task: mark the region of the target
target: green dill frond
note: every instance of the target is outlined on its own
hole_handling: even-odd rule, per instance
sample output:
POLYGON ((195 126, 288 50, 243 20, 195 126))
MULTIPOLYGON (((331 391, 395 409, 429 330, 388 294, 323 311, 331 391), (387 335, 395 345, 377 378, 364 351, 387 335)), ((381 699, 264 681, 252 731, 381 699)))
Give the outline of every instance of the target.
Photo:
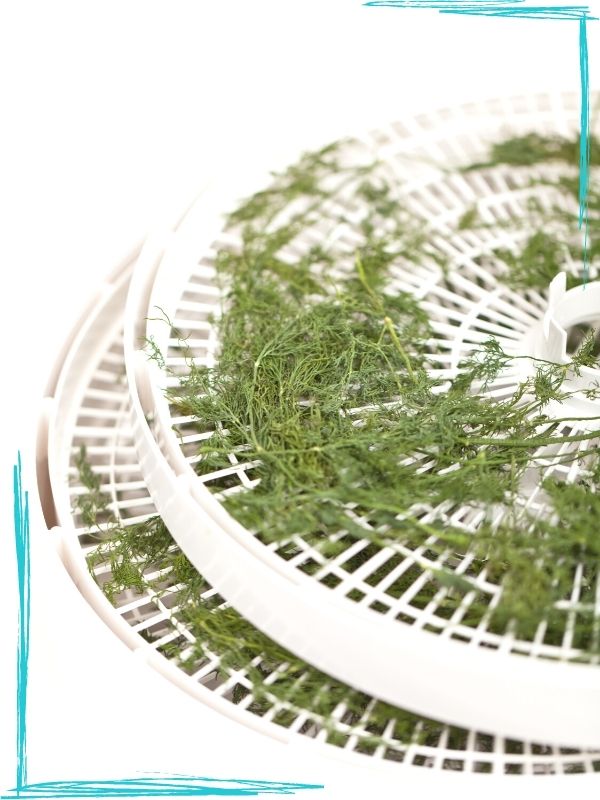
MULTIPOLYGON (((508 396, 493 397, 491 390, 516 360, 492 337, 460 364, 457 377, 443 382, 431 374, 432 330, 427 312, 417 298, 394 285, 395 265, 435 264, 447 279, 453 266, 431 245, 426 225, 407 210, 394 186, 382 179, 376 164, 345 168, 336 145, 302 158, 229 216, 229 227, 239 234, 239 245, 220 249, 214 262, 223 292, 223 312, 218 321, 219 355, 215 367, 197 366, 190 357, 187 372, 167 397, 182 415, 192 416, 201 438, 196 469, 203 478, 223 472, 207 484, 233 516, 264 544, 275 543, 282 558, 296 555, 293 540, 302 540, 326 560, 340 557, 349 542, 368 542, 347 570, 356 569, 382 547, 428 552, 385 590, 396 600, 411 588, 418 570, 427 580, 410 602, 421 609, 437 596, 437 615, 446 619, 463 607, 462 625, 487 624, 491 632, 531 638, 542 630, 545 643, 562 644, 575 572, 582 593, 572 623, 572 646, 587 655, 599 652, 595 597, 600 556, 588 521, 598 514, 599 430, 566 427, 552 419, 549 409, 570 399, 569 378, 584 366, 596 366, 598 344, 590 331, 565 365, 526 358, 525 376, 508 396), (351 229, 353 248, 338 246, 336 236, 320 235, 318 246, 296 247, 303 234, 317 229, 329 232, 351 229), (232 456, 251 465, 252 491, 229 491, 238 485, 229 473, 232 456), (450 522, 439 509, 464 509, 480 520, 474 527, 450 522), (354 218, 336 199, 341 188, 359 198, 363 216, 354 218), (554 477, 575 460, 582 461, 584 478, 576 485, 554 477), (530 486, 542 486, 544 514, 527 510, 530 486), (484 570, 487 586, 497 586, 497 595, 476 581, 477 570, 484 570), (473 572, 457 572, 457 563, 472 558, 473 572), (433 510, 426 523, 419 507, 433 510)), ((217 652, 225 674, 257 659, 251 682, 258 706, 269 697, 285 700, 289 708, 311 708, 321 724, 343 700, 358 721, 367 699, 325 676, 270 641, 220 600, 212 604, 199 600, 204 584, 157 518, 137 526, 114 525, 90 562, 109 561, 111 578, 102 587, 112 599, 124 590, 165 592, 165 574, 181 588, 180 614, 199 641, 187 663, 217 652), (162 576, 157 584, 146 577, 151 568, 162 576)), ((492 256, 503 265, 505 283, 518 291, 545 290, 576 247, 564 232, 570 223, 567 213, 531 204, 530 232, 515 249, 497 248, 492 256), (545 213, 552 223, 541 227, 545 213)), ((499 143, 479 170, 503 162, 522 168, 546 161, 570 163, 575 152, 572 141, 530 135, 499 143)), ((89 496, 78 500, 86 526, 106 507, 99 487, 80 459, 80 479, 89 496)), ((416 722, 405 713, 376 704, 374 737, 392 715, 409 740, 416 722)), ((455 222, 459 231, 479 226, 478 208, 470 208, 455 222)), ((149 355, 161 365, 162 355, 150 340, 149 355)), ((590 234, 600 228, 592 207, 590 234)), ((309 574, 320 567, 315 561, 302 567, 309 574)), ((599 387, 589 386, 587 396, 595 397, 599 387)), ((374 573, 373 586, 386 577, 374 573)), ((581 280, 570 274, 569 286, 581 280)))

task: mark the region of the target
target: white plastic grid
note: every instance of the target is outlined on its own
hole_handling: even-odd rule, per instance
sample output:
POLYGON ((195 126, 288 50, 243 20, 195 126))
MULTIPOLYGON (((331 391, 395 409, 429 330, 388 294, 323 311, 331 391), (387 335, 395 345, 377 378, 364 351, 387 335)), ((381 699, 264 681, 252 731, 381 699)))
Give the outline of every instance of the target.
MULTIPOLYGON (((494 136, 486 138, 477 128, 465 137, 465 118, 458 112, 453 128, 446 123, 452 115, 442 113, 443 128, 433 114, 428 120, 418 120, 408 138, 398 138, 398 125, 372 134, 367 144, 386 165, 382 172, 404 198, 409 208, 428 224, 432 248, 450 258, 453 268, 447 278, 433 261, 419 268, 398 258, 387 290, 412 292, 429 315, 434 337, 428 342, 433 375, 443 378, 456 376, 459 363, 492 335, 509 355, 530 354, 531 338, 547 306, 539 292, 516 293, 501 282, 507 266, 492 254, 499 247, 512 249, 531 232, 517 225, 525 215, 527 202, 534 198, 547 208, 553 203, 573 212, 563 194, 547 186, 530 187, 531 177, 555 180, 566 172, 551 164, 533 170, 501 166, 481 172, 443 174, 431 165, 450 155, 464 163, 486 153, 484 145, 500 137, 494 125, 494 136), (487 228, 457 233, 452 226, 474 203, 487 228), (415 170, 414 153, 430 168, 415 170)), ((424 556, 426 545, 413 552, 394 545, 385 551, 348 537, 348 547, 333 560, 325 558, 318 549, 294 535, 292 556, 288 542, 267 547, 338 594, 385 615, 448 637, 506 651, 564 660, 589 657, 572 643, 573 616, 580 607, 581 569, 576 577, 571 603, 559 604, 565 615, 565 630, 561 641, 543 642, 548 623, 542 623, 530 641, 518 640, 508 631, 489 630, 489 614, 464 625, 461 621, 475 598, 487 597, 491 611, 499 597, 499 585, 487 582, 485 566, 478 571, 467 552, 456 566, 456 574, 469 574, 477 590, 462 598, 450 617, 440 612, 450 590, 433 588, 432 569, 448 562, 447 552, 432 560, 424 556), (370 556, 355 569, 355 558, 361 552, 370 556)), ((212 263, 217 249, 239 246, 233 234, 226 234, 199 255, 199 265, 191 270, 178 303, 168 311, 181 338, 170 334, 165 362, 170 374, 163 379, 163 387, 175 389, 190 357, 198 364, 212 365, 217 349, 216 326, 209 320, 220 313, 220 296, 212 263)), ((280 256, 292 263, 316 243, 335 247, 340 271, 352 269, 352 255, 362 239, 351 223, 361 220, 361 210, 345 185, 341 200, 326 204, 326 212, 334 221, 304 231, 280 256), (347 220, 340 225, 335 214, 347 220)), ((509 109, 510 132, 544 129, 573 135, 576 128, 575 105, 563 98, 562 118, 570 111, 570 123, 556 126, 556 107, 547 97, 537 99, 536 116, 518 100, 509 109), (515 111, 525 107, 528 113, 514 125, 515 111)), ((229 456, 231 468, 198 475, 197 480, 221 498, 256 485, 251 472, 258 462, 246 462, 239 450, 229 456)), ((212 435, 195 419, 179 416, 173 406, 171 424, 189 464, 198 464, 196 445, 212 435)), ((440 520, 472 530, 483 515, 470 507, 413 510, 423 522, 440 520)), ((505 372, 489 389, 497 398, 512 394, 523 374, 505 372)), ((543 514, 544 504, 534 501, 540 490, 536 488, 524 501, 530 511, 543 514)), ((559 465, 553 472, 574 478, 575 461, 569 471, 559 465)), ((156 324, 150 330, 158 342, 160 334, 156 324)), ((580 429, 564 427, 566 433, 578 433, 580 429)), ((364 143, 348 145, 363 151, 364 143)), ((360 521, 369 528, 368 518, 360 521)))
MULTIPOLYGON (((130 590, 115 598, 115 611, 150 648, 170 660, 186 675, 186 681, 220 699, 222 709, 233 703, 239 711, 260 717, 260 728, 267 734, 274 726, 283 727, 290 733, 310 737, 327 752, 331 746, 341 747, 355 758, 369 757, 378 761, 443 770, 501 775, 571 775, 600 771, 600 755, 593 751, 583 752, 568 748, 527 743, 423 720, 415 726, 415 740, 404 743, 395 732, 393 716, 374 741, 370 718, 377 700, 365 698, 363 714, 359 718, 349 713, 343 699, 336 703, 329 718, 324 718, 310 709, 291 707, 273 695, 254 696, 248 669, 261 667, 260 656, 238 669, 224 671, 221 666, 221 654, 206 649, 203 656, 189 659, 195 637, 179 617, 178 597, 180 587, 171 583, 166 572, 157 565, 144 576, 149 580, 160 575, 165 578, 165 590, 161 594, 147 590, 137 593, 130 590), (424 740, 417 739, 425 731, 424 740)), ((73 415, 72 439, 65 443, 71 453, 67 481, 54 474, 54 486, 61 485, 74 509, 72 520, 84 558, 94 555, 103 524, 91 529, 83 524, 75 500, 87 491, 81 482, 76 460, 83 444, 95 475, 101 479, 103 492, 111 499, 108 509, 123 525, 130 525, 156 515, 156 511, 136 459, 129 417, 128 393, 122 379, 125 370, 120 333, 116 333, 113 342, 93 359, 89 380, 72 395, 64 393, 55 414, 73 415)), ((111 576, 109 559, 94 566, 94 577, 100 585, 111 576)), ((218 606, 225 603, 207 583, 201 598, 218 606)), ((275 684, 284 664, 274 667, 270 663, 265 685, 275 684)), ((316 692, 325 695, 331 686, 325 683, 316 692)), ((179 549, 173 542, 172 551, 179 549)))
MULTIPOLYGON (((434 711, 423 693, 440 659, 452 670, 455 699, 444 697, 447 717, 460 724, 474 723, 466 702, 487 708, 487 723, 521 736, 539 735, 540 727, 522 701, 544 710, 544 729, 582 744, 581 714, 597 693, 597 676, 574 669, 565 680, 566 672, 512 665, 516 710, 509 723, 506 712, 509 696, 503 683, 504 662, 489 660, 490 650, 544 657, 563 662, 588 658, 573 642, 571 634, 581 580, 576 574, 571 601, 559 605, 566 621, 560 638, 543 623, 530 640, 517 640, 511 630, 490 630, 488 615, 466 626, 463 617, 475 597, 466 594, 448 619, 439 611, 445 590, 434 596, 427 573, 448 555, 398 551, 406 563, 398 569, 408 584, 397 598, 377 584, 379 565, 365 576, 374 580, 376 589, 366 580, 353 584, 356 563, 332 576, 314 544, 289 536, 297 550, 263 544, 224 513, 217 498, 252 487, 255 478, 240 449, 230 455, 231 467, 212 475, 194 475, 197 442, 212 435, 185 418, 170 419, 162 391, 178 385, 178 376, 159 374, 131 358, 133 396, 142 395, 145 411, 152 414, 154 440, 162 449, 163 461, 159 466, 134 402, 136 442, 162 512, 176 507, 169 495, 180 492, 181 507, 169 524, 186 554, 202 572, 210 567, 213 583, 245 616, 300 655, 319 661, 321 668, 401 706, 410 700, 422 714, 434 711), (361 629, 365 635, 368 615, 373 637, 381 637, 379 667, 373 660, 359 672, 350 666, 353 643, 345 640, 337 658, 301 635, 310 628, 310 609, 314 604, 326 611, 321 632, 326 641, 325 620, 339 619, 331 631, 341 643, 341 624, 348 633, 357 621, 350 615, 350 605, 361 610, 361 629), (413 670, 401 684, 389 683, 390 666, 407 646, 420 651, 409 659, 428 668, 413 670), (398 629, 410 627, 413 632, 437 633, 437 639, 481 645, 463 652, 440 645, 437 657, 429 636, 419 640, 398 629), (295 607, 295 629, 275 617, 284 599, 295 607), (244 571, 250 569, 262 587, 264 604, 250 583, 241 587, 244 571), (227 543, 212 532, 215 523, 233 540, 227 543), (378 626, 377 619, 390 620, 398 631, 397 647, 391 626, 378 626), (309 597, 317 588, 303 612, 298 587, 309 597), (332 600, 331 609, 325 609, 324 586, 332 600), (203 543, 202 529, 209 525, 212 535, 203 543), (265 566, 249 565, 248 552, 265 566), (189 487, 197 509, 190 515, 189 487), (391 602, 399 607, 395 618, 388 611, 391 602), (484 659, 475 658, 475 649, 487 652, 484 659), (258 609, 270 603, 268 615, 258 609), (205 491, 211 477, 213 493, 205 491), (221 550, 221 567, 214 557, 221 550)), ((432 357, 451 378, 460 358, 470 353, 490 324, 508 332, 524 327, 529 334, 544 314, 546 303, 542 293, 527 291, 518 296, 498 284, 494 272, 502 265, 492 257, 492 246, 511 247, 526 233, 513 224, 531 195, 553 204, 559 195, 527 186, 531 174, 552 179, 559 173, 553 166, 532 170, 496 168, 483 173, 449 173, 438 166, 442 156, 448 165, 485 158, 490 143, 508 135, 540 131, 574 136, 578 122, 577 99, 569 95, 505 100, 445 111, 389 126, 350 145, 349 163, 375 155, 398 177, 398 190, 414 212, 420 212, 432 232, 431 245, 449 255, 457 267, 448 289, 435 262, 424 263, 421 274, 397 261, 396 288, 410 290, 436 307, 441 333, 431 341, 432 357), (491 229, 452 237, 448 224, 469 210, 475 198, 491 229), (455 316, 466 307, 472 312, 453 353, 443 329, 456 331, 451 318, 453 303, 455 316)), ((217 249, 237 246, 236 234, 222 233, 220 211, 233 208, 233 196, 224 191, 204 198, 192 209, 166 247, 157 277, 141 275, 132 304, 137 329, 155 305, 165 309, 198 363, 209 364, 215 358, 217 342, 210 317, 218 315, 220 303, 214 301, 213 260, 217 249), (154 280, 154 288, 147 306, 140 299, 154 280), (183 296, 187 305, 180 315, 177 308, 183 296)), ((351 187, 345 186, 337 204, 329 203, 330 220, 302 235, 288 248, 290 260, 324 238, 348 259, 337 262, 342 273, 351 268, 350 254, 356 246, 351 227, 335 218, 340 209, 351 222, 353 213, 351 187)), ((177 339, 163 322, 150 322, 144 330, 166 355, 173 374, 186 375, 186 362, 177 339)), ((458 574, 475 572, 477 593, 486 597, 491 612, 498 598, 498 587, 487 580, 466 553, 453 565, 458 574)), ((423 515, 443 514, 457 524, 477 524, 477 511, 456 508, 421 509, 423 515)), ((515 353, 517 338, 506 334, 501 341, 508 353, 515 353)), ((501 395, 512 385, 505 375, 496 388, 501 395)), ((535 512, 544 509, 534 498, 523 498, 535 512)), ((584 598, 598 612, 597 596, 584 598)), ((347 549, 355 545, 352 540, 341 542, 347 549)), ((366 551, 364 561, 370 562, 374 554, 366 551)))

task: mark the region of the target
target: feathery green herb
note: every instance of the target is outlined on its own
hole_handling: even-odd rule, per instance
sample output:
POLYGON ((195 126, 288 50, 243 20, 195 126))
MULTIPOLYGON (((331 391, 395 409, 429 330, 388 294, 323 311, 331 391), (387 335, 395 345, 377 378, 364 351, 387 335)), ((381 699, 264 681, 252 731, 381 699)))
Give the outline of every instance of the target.
MULTIPOLYGON (((526 359, 530 367, 510 397, 492 397, 487 389, 516 363, 492 338, 449 380, 432 372, 432 334, 429 317, 415 297, 394 285, 395 265, 433 265, 446 276, 452 265, 430 243, 426 225, 407 210, 395 188, 379 175, 377 164, 347 168, 334 146, 306 157, 239 208, 228 221, 239 233, 240 247, 221 248, 215 263, 225 298, 219 326, 219 359, 211 369, 189 362, 189 370, 168 398, 180 414, 195 417, 198 431, 213 434, 198 447, 198 472, 205 477, 221 469, 228 474, 210 484, 230 513, 264 543, 276 542, 287 558, 298 552, 289 541, 296 536, 328 560, 343 552, 349 541, 368 541, 354 568, 383 546, 403 552, 426 548, 427 557, 414 563, 429 579, 410 604, 421 609, 436 597, 438 617, 447 619, 460 609, 461 624, 473 627, 485 622, 489 630, 528 639, 540 632, 545 644, 562 644, 568 626, 570 645, 588 655, 598 653, 598 622, 595 599, 600 552, 591 522, 598 513, 598 431, 554 412, 571 397, 569 382, 583 367, 597 364, 589 335, 566 366, 526 359), (257 482, 252 491, 238 491, 238 479, 230 474, 231 454, 251 465, 247 475, 257 482), (349 229, 354 235, 340 238, 321 236, 319 245, 301 249, 302 234, 323 225, 330 231, 349 229), (362 217, 352 216, 337 196, 352 191, 360 201, 362 217), (575 484, 564 481, 560 469, 574 462, 581 465, 581 480, 575 484), (531 484, 541 486, 542 515, 527 506, 531 484), (450 520, 464 506, 477 525, 450 520)), ((504 264, 507 283, 525 289, 545 287, 562 265, 563 240, 545 231, 530 234, 517 254, 498 248, 493 255, 504 264)), ((494 147, 489 163, 472 166, 484 170, 500 162, 525 167, 548 160, 570 162, 574 143, 532 135, 494 147)), ((134 552, 130 536, 122 540, 121 560, 143 564, 149 543, 145 526, 131 533, 141 549, 134 552)), ((385 590, 392 599, 401 596, 416 578, 411 569, 385 590)), ((117 579, 104 587, 109 592, 136 586, 135 577, 117 572, 117 579)), ((475 208, 456 221, 462 231, 479 223, 475 208)))

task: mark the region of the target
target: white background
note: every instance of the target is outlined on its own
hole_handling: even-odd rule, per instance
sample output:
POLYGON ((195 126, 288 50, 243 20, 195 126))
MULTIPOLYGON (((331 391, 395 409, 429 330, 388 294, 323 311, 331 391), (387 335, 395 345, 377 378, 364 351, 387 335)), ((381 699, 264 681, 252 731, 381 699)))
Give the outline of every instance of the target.
MULTIPOLYGON (((16 593, 13 552, 11 466, 20 447, 34 507, 33 554, 34 577, 29 730, 29 779, 116 777, 151 770, 327 783, 327 797, 363 797, 369 777, 312 761, 311 751, 273 745, 208 713, 142 667, 91 613, 66 576, 35 510, 33 437, 40 400, 50 365, 89 293, 127 250, 159 221, 173 219, 209 175, 219 175, 250 159, 267 161, 298 145, 310 145, 416 110, 487 96, 556 88, 579 89, 578 30, 577 23, 450 17, 428 12, 365 8, 356 0, 203 0, 3 1, 0 7, 0 315, 2 360, 0 438, 0 791, 14 784, 14 700, 16 593)), ((375 797, 427 796, 438 776, 398 773, 370 788, 375 797)), ((483 783, 445 774, 442 783, 447 794, 492 793, 493 782, 484 776, 483 783)), ((600 23, 588 23, 592 90, 600 87, 600 23)), ((545 797, 570 790, 543 781, 545 797)), ((599 793, 600 781, 580 785, 579 792, 599 793)), ((510 781, 511 793, 530 792, 523 781, 510 781)), ((592 11, 600 12, 599 0, 591 0, 592 11)))

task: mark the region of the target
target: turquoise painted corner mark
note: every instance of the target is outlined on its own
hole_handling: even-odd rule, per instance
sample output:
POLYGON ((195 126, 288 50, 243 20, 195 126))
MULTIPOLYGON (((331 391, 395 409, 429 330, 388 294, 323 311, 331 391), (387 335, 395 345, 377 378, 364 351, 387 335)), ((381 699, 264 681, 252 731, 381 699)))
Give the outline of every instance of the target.
POLYGON ((579 190, 579 229, 583 229, 584 235, 582 251, 584 287, 587 282, 589 272, 588 249, 588 213, 589 171, 591 151, 591 143, 589 131, 589 59, 587 41, 587 22, 592 20, 597 21, 598 17, 592 16, 587 5, 554 5, 538 6, 528 4, 528 0, 368 0, 364 6, 408 9, 435 10, 442 14, 546 20, 578 20, 579 27, 580 102, 581 106, 580 125, 579 190))
POLYGON ((81 781, 57 781, 32 783, 0 796, 4 800, 50 800, 66 798, 142 798, 193 797, 246 797, 289 796, 308 789, 322 789, 324 785, 251 780, 223 780, 199 777, 163 775, 159 777, 146 777, 115 780, 81 781))
POLYGON ((231 797, 290 796, 302 791, 324 789, 324 784, 314 784, 259 780, 230 779, 162 774, 110 780, 28 782, 27 763, 27 700, 30 633, 30 587, 31 581, 30 558, 30 528, 29 495, 23 488, 21 454, 13 468, 14 525, 19 600, 17 650, 17 691, 16 772, 15 787, 0 795, 0 800, 79 798, 198 797, 231 797))
POLYGON ((580 150, 579 169, 580 173, 579 186, 579 228, 584 227, 583 260, 584 266, 584 287, 587 282, 589 270, 589 265, 587 256, 588 248, 588 205, 589 183, 589 170, 591 155, 591 143, 589 131, 589 59, 588 52, 586 18, 581 18, 579 22, 579 40, 581 96, 580 141, 580 150))
POLYGON ((26 743, 27 733, 26 724, 29 648, 30 616, 30 545, 29 503, 28 492, 24 491, 22 486, 21 457, 19 452, 17 463, 13 468, 14 524, 16 556, 18 579, 19 612, 18 621, 16 719, 17 719, 16 744, 17 761, 16 782, 17 792, 27 783, 27 754, 26 743))
POLYGON ((537 6, 528 4, 530 0, 369 0, 362 5, 368 6, 413 9, 425 9, 436 10, 443 14, 461 14, 467 16, 483 16, 506 17, 525 19, 571 20, 592 19, 598 19, 591 16, 588 5, 555 5, 537 6))

